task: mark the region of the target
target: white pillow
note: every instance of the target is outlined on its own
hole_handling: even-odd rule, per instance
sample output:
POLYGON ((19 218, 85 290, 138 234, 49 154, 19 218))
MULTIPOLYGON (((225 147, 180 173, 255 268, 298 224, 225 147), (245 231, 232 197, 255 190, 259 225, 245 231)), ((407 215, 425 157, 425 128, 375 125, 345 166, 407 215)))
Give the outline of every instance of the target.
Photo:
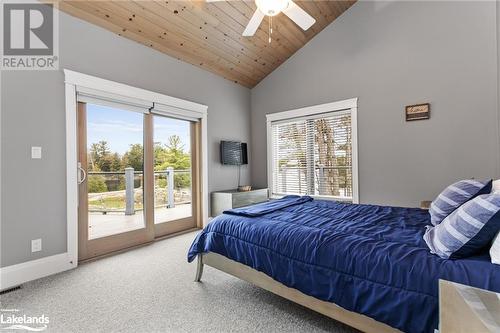
POLYGON ((494 238, 490 249, 490 253, 491 261, 492 263, 500 265, 500 232, 498 232, 494 238))

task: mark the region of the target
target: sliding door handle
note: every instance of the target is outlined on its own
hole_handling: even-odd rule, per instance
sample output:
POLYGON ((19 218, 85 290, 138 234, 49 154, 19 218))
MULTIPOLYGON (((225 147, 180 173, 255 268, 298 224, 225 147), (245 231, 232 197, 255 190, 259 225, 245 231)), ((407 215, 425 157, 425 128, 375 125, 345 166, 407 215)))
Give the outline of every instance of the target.
POLYGON ((82 184, 86 179, 87 175, 85 170, 82 168, 81 163, 82 162, 78 162, 78 184, 82 184))

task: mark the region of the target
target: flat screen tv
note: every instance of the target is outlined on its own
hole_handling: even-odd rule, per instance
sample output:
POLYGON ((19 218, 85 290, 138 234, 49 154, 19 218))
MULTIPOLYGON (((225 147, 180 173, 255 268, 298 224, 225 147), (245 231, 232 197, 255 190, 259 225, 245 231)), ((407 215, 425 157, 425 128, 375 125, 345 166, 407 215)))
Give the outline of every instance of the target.
POLYGON ((237 165, 248 164, 247 144, 242 142, 234 141, 221 141, 220 143, 221 159, 221 163, 225 165, 237 165))

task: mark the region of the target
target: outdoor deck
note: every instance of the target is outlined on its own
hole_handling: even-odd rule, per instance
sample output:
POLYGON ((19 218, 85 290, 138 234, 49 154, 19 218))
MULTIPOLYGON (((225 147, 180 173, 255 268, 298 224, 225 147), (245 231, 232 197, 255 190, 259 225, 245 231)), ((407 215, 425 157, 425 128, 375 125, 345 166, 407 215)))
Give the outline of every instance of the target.
MULTIPOLYGON (((99 212, 91 213, 89 215, 89 239, 94 239, 125 232, 139 229, 144 227, 144 223, 143 211, 137 211, 134 215, 125 215, 123 212, 119 213, 108 212, 106 215, 99 212)), ((172 208, 159 208, 155 209, 155 223, 159 223, 176 220, 182 218, 188 217, 192 215, 192 207, 190 203, 188 204, 179 204, 172 208)))

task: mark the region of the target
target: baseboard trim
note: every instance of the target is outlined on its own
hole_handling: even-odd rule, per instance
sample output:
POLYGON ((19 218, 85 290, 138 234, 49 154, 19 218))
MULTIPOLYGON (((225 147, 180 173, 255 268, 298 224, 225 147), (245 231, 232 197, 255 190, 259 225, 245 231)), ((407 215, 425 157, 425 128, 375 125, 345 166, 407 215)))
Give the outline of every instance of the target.
MULTIPOLYGON (((77 263, 73 260, 71 255, 68 252, 46 257, 39 259, 0 268, 0 291, 6 290, 24 283, 30 281, 72 269, 77 267, 77 263)), ((193 228, 157 238, 153 241, 158 241, 201 229, 198 228, 193 228)), ((128 250, 138 247, 134 247, 119 251, 95 258, 91 258, 81 262, 82 263, 95 260, 105 256, 114 255, 118 252, 122 252, 128 250)), ((152 243, 146 243, 139 246, 143 246, 152 243)))
POLYGON ((26 282, 34 280, 68 270, 76 267, 77 265, 71 258, 70 253, 62 253, 60 254, 54 255, 39 259, 0 268, 0 290, 8 289, 26 282))

